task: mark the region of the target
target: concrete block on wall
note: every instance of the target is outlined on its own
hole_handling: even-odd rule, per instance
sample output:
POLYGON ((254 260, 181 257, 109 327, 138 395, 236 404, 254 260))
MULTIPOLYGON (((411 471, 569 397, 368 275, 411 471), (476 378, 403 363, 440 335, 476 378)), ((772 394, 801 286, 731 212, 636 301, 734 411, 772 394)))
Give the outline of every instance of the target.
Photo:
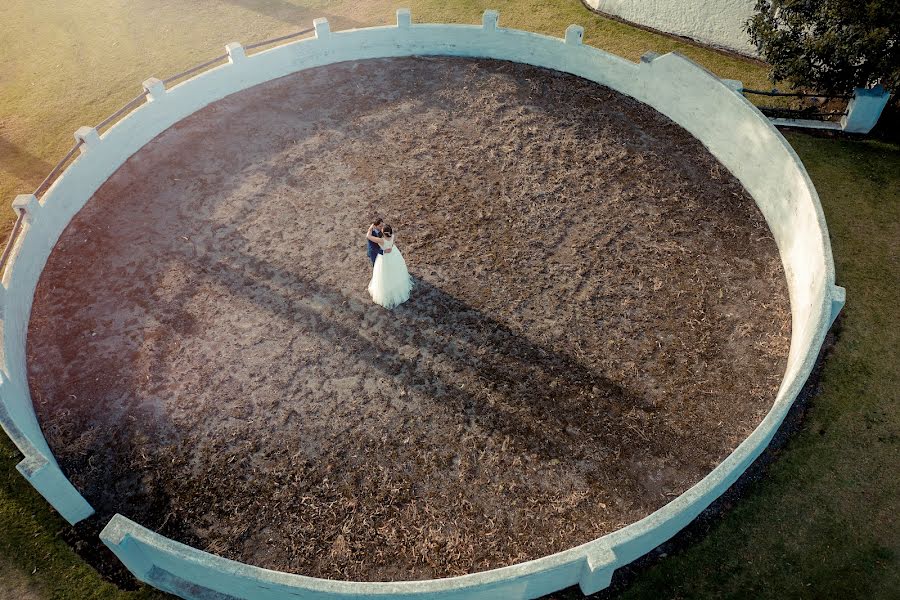
POLYGON ((64 519, 73 525, 93 514, 94 510, 63 474, 55 462, 36 453, 28 456, 17 465, 17 469, 42 496, 57 510, 64 519))
POLYGON ((499 14, 496 10, 487 10, 483 12, 482 21, 482 25, 483 29, 488 30, 496 30, 498 26, 499 14))
POLYGON ((83 153, 99 144, 101 140, 97 131, 95 128, 87 126, 83 126, 75 131, 74 138, 81 143, 80 148, 80 152, 83 153))
POLYGON ((834 322, 843 308, 846 302, 846 289, 840 286, 833 286, 831 294, 831 314, 829 328, 834 322))
POLYGON ((20 212, 25 212, 25 222, 31 222, 34 217, 40 212, 41 206, 40 202, 34 194, 22 194, 17 196, 12 202, 12 206, 17 215, 20 212))
POLYGON ((568 26, 565 32, 565 42, 568 44, 581 45, 583 40, 584 28, 578 25, 573 24, 568 26))
POLYGON ((847 113, 841 120, 841 126, 844 131, 855 133, 868 133, 877 123, 883 110, 891 95, 880 84, 870 89, 857 88, 848 105, 847 113))
POLYGON ((225 48, 231 64, 235 64, 243 61, 246 57, 245 51, 242 45, 237 42, 233 42, 226 45, 225 48))
POLYGON ((401 8, 396 11, 397 28, 408 29, 411 25, 411 12, 409 8, 401 8))
POLYGON ((744 87, 742 81, 738 80, 730 79, 721 79, 722 83, 737 93, 742 94, 744 87))
POLYGON ((578 585, 582 592, 587 595, 595 593, 609 586, 615 569, 617 558, 615 553, 610 547, 602 547, 589 553, 585 558, 581 574, 578 585))
POLYGON ((318 18, 313 21, 315 32, 315 38, 321 40, 325 40, 329 38, 331 34, 329 22, 326 18, 318 18))
POLYGON ((148 101, 156 101, 162 99, 166 92, 165 86, 162 81, 157 78, 149 78, 143 82, 143 88, 148 94, 148 101))

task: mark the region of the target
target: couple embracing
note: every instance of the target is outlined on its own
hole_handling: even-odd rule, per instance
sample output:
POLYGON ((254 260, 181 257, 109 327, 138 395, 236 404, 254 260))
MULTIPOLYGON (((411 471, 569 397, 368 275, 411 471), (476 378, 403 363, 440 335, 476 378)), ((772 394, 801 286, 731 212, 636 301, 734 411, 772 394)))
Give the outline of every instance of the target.
POLYGON ((396 245, 396 235, 391 226, 384 223, 381 218, 376 218, 369 227, 366 234, 368 248, 367 253, 369 258, 373 265, 373 273, 368 290, 374 302, 386 308, 391 309, 409 299, 413 284, 404 259, 396 245))

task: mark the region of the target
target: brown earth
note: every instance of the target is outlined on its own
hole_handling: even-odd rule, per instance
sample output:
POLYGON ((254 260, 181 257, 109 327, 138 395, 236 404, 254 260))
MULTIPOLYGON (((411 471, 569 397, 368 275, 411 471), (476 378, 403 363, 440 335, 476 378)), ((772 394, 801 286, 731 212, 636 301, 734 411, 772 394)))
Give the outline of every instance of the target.
POLYGON ((65 472, 97 510, 102 523, 115 511, 182 542, 255 565, 321 577, 381 580, 430 578, 478 571, 538 557, 586 542, 650 514, 698 481, 753 430, 772 403, 785 366, 790 334, 789 303, 778 251, 761 215, 742 187, 695 139, 654 110, 603 87, 567 75, 499 61, 415 58, 347 63, 295 74, 210 105, 157 137, 110 178, 64 232, 38 285, 28 341, 31 390, 44 430, 65 472), (392 224, 417 285, 410 301, 391 312, 370 303, 365 290, 370 271, 363 234, 375 212, 392 224))

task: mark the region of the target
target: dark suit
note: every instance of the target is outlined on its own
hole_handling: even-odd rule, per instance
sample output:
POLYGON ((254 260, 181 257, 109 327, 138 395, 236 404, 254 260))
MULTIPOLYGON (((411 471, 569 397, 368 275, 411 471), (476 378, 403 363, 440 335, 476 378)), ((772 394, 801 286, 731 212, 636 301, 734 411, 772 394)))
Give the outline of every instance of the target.
MULTIPOLYGON (((374 265, 378 255, 384 254, 380 245, 370 240, 367 240, 368 243, 367 254, 373 265, 374 265)), ((378 228, 373 228, 372 232, 372 236, 382 238, 382 233, 378 228)))

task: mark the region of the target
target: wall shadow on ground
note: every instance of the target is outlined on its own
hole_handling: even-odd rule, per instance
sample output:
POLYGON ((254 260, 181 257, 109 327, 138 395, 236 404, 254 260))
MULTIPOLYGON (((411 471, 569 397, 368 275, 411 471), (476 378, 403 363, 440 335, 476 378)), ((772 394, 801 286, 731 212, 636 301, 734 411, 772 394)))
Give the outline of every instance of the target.
MULTIPOLYGON (((326 17, 333 29, 346 29, 363 27, 367 25, 361 21, 344 16, 331 13, 321 10, 312 11, 308 8, 300 6, 284 0, 224 0, 225 3, 234 5, 253 12, 290 24, 298 26, 312 26, 312 19, 326 17)), ((391 16, 387 12, 385 16, 391 16)))
MULTIPOLYGON (((417 277, 411 300, 389 313, 387 318, 397 327, 433 332, 421 335, 420 344, 449 360, 454 371, 472 371, 486 386, 504 396, 505 404, 484 404, 477 396, 459 386, 450 375, 424 367, 419 360, 402 356, 398 349, 390 344, 390 337, 373 349, 372 341, 351 325, 360 316, 346 308, 351 297, 336 288, 328 287, 258 257, 237 251, 217 264, 206 262, 195 271, 200 278, 209 278, 254 302, 257 307, 283 319, 318 322, 321 326, 311 333, 347 351, 370 357, 371 365, 388 377, 423 384, 427 381, 440 381, 445 397, 433 399, 450 410, 460 410, 489 428, 518 439, 523 446, 549 460, 574 460, 585 452, 582 435, 609 437, 610 432, 598 423, 582 422, 578 402, 603 403, 614 417, 646 404, 616 383, 586 367, 571 356, 542 347, 428 281, 417 277), (334 316, 323 316, 321 312, 304 304, 293 290, 299 285, 308 297, 326 298, 334 316), (580 430, 575 437, 564 434, 567 428, 580 430), (288 283, 273 285, 272 280, 288 283)), ((641 439, 636 432, 618 431, 609 443, 621 443, 621 438, 641 439)), ((186 311, 178 300, 167 304, 165 311, 178 316, 186 311)), ((185 289, 180 297, 189 298, 193 290, 185 289)), ((654 452, 665 452, 665 448, 654 448, 654 452)), ((360 262, 366 261, 361 250, 360 262)))
MULTIPOLYGON (((353 296, 241 249, 251 243, 236 231, 230 231, 228 246, 217 247, 215 253, 191 250, 170 259, 189 267, 195 277, 170 300, 155 299, 147 308, 154 321, 165 325, 174 336, 193 332, 198 327, 189 307, 190 299, 208 282, 241 296, 272 317, 315 327, 307 333, 350 353, 368 356, 372 368, 397 384, 397 389, 411 385, 452 420, 459 420, 511 438, 510 447, 571 468, 597 456, 626 461, 634 457, 621 454, 640 448, 651 455, 664 456, 670 449, 660 445, 661 436, 651 436, 631 426, 624 417, 634 408, 647 409, 645 401, 567 354, 547 349, 419 276, 410 300, 391 312, 372 305, 361 314, 351 309, 353 296), (408 356, 392 343, 391 327, 420 331, 417 342, 434 356, 439 355, 445 368, 434 369, 435 363, 408 356), (363 333, 362 322, 371 311, 378 312, 385 334, 375 349, 372 338, 363 333), (456 374, 473 375, 501 401, 490 400, 461 386, 456 374), (585 404, 602 405, 610 418, 606 420, 584 420, 585 404), (320 309, 323 298, 329 310, 320 309), (315 296, 315 306, 305 301, 315 296)), ((130 448, 121 456, 112 454, 106 437, 99 435, 80 453, 96 457, 109 477, 92 479, 97 485, 82 491, 98 512, 66 536, 82 556, 103 574, 120 585, 129 586, 130 576, 100 543, 96 534, 117 511, 149 528, 204 550, 204 540, 187 535, 194 524, 184 521, 153 464, 166 462, 168 456, 149 457, 138 471, 128 460, 156 451, 155 440, 164 439, 167 447, 176 446, 178 434, 164 414, 138 405, 127 405, 112 434, 117 446, 130 448)), ((160 338, 153 369, 163 374, 175 357, 168 352, 174 345, 160 338)), ((620 494, 639 496, 643 491, 626 468, 616 484, 620 494)), ((125 396, 134 395, 145 382, 136 376, 118 391, 125 396)), ((369 274, 368 263, 361 244, 359 273, 363 279, 369 274)), ((64 471, 68 465, 65 453, 61 453, 64 471)), ((255 209, 247 205, 245 217, 255 209)))

